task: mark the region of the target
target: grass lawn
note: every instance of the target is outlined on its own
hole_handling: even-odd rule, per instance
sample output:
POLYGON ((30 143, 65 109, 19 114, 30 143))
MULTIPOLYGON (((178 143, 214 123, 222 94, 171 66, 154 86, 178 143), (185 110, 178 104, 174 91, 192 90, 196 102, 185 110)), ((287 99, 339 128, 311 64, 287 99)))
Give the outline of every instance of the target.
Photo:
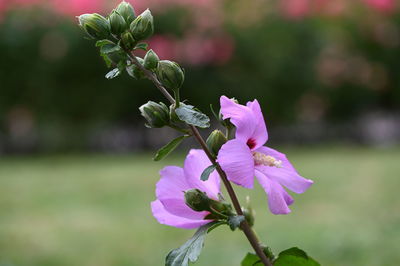
MULTIPOLYGON (((161 162, 152 162, 150 154, 124 156, 86 155, 39 157, 5 157, 0 159, 0 266, 27 265, 88 265, 92 266, 113 265, 163 265, 165 255, 172 249, 183 243, 194 232, 160 225, 151 215, 149 204, 154 198, 154 186, 158 179, 158 170, 167 164, 182 164, 183 155, 171 157, 161 162)), ((268 212, 264 193, 259 186, 252 190, 237 189, 243 202, 246 195, 250 195, 257 214, 255 227, 259 237, 276 251, 298 245, 324 265, 352 266, 385 265, 400 265, 400 197, 398 191, 400 187, 400 149, 327 148, 284 149, 301 174, 316 181, 313 187, 303 195, 294 195, 295 201, 290 215, 276 217, 268 212)), ((207 237, 204 250, 197 265, 237 265, 250 247, 240 230, 232 233, 228 228, 221 227, 207 237)))

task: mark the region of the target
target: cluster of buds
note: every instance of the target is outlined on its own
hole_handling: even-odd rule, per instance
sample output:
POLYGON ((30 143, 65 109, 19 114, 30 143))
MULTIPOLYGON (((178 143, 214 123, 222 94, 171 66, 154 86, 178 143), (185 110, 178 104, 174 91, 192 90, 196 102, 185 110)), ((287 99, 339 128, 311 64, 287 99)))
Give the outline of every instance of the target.
POLYGON ((123 1, 109 14, 107 18, 106 18, 101 15, 96 13, 90 14, 84 14, 78 17, 79 21, 79 24, 82 28, 91 38, 98 39, 107 39, 111 37, 121 38, 123 45, 132 50, 132 45, 136 42, 143 40, 151 36, 154 30, 153 17, 151 13, 148 9, 138 16, 136 17, 134 9, 131 4, 123 1))
POLYGON ((168 89, 172 90, 178 99, 179 90, 184 81, 184 71, 177 63, 167 60, 160 60, 156 53, 151 49, 146 53, 145 58, 135 57, 137 62, 130 61, 131 52, 136 49, 147 49, 147 44, 138 45, 138 43, 151 37, 154 31, 154 26, 153 17, 149 9, 136 16, 135 11, 131 4, 123 1, 106 17, 96 13, 90 14, 84 14, 78 17, 80 26, 90 38, 102 41, 106 40, 117 46, 109 49, 105 52, 101 52, 104 58, 119 68, 118 74, 125 68, 128 74, 136 79, 146 78, 143 72, 137 65, 137 63, 141 64, 144 68, 155 74, 160 82, 168 89))

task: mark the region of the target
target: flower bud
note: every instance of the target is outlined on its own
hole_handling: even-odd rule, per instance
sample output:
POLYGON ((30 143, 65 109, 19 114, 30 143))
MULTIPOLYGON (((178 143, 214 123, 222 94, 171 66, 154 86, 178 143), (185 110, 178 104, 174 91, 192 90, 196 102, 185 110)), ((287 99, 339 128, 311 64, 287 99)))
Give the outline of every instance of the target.
POLYGON ((226 143, 227 141, 227 139, 223 133, 219 130, 214 130, 209 136, 206 141, 208 147, 212 153, 212 154, 216 156, 218 153, 222 145, 226 143))
POLYGON ((105 39, 109 37, 110 35, 110 25, 108 20, 102 16, 96 13, 92 13, 94 14, 84 14, 79 16, 78 18, 80 27, 90 36, 93 38, 98 39, 105 39))
POLYGON ((169 108, 163 103, 162 102, 158 103, 151 101, 150 101, 145 104, 139 107, 142 116, 146 119, 147 123, 145 125, 149 128, 160 128, 169 124, 169 108))
POLYGON ((182 69, 177 63, 167 60, 162 60, 158 62, 158 64, 156 72, 157 77, 162 84, 167 88, 175 91, 179 89, 182 85, 184 81, 184 73, 182 69))
POLYGON ((109 21, 112 34, 119 35, 126 30, 127 25, 124 18, 116 11, 114 10, 109 17, 109 21))
POLYGON ((136 17, 134 9, 131 4, 124 1, 122 1, 117 7, 115 10, 122 16, 127 24, 127 25, 131 25, 130 24, 135 18, 136 17))
POLYGON ((127 49, 132 50, 134 47, 136 43, 136 42, 133 37, 131 33, 127 31, 122 34, 121 39, 123 46, 127 49))
POLYGON ((154 28, 153 21, 153 17, 149 9, 147 9, 133 21, 130 25, 130 30, 135 40, 138 41, 143 40, 149 37, 153 34, 154 28))
POLYGON ((187 206, 189 206, 192 210, 197 211, 205 211, 210 209, 209 206, 210 200, 205 193, 197 189, 192 189, 185 192, 184 193, 185 201, 187 206))
MULTIPOLYGON (((126 67, 126 69, 127 73, 132 77, 136 79, 141 79, 145 77, 145 74, 134 64, 132 64, 126 67)), ((143 59, 139 57, 136 57, 136 58, 139 62, 139 63, 143 65, 143 59)))
POLYGON ((159 61, 159 58, 155 52, 151 49, 146 53, 146 54, 144 58, 144 67, 149 70, 153 70, 156 69, 159 61))

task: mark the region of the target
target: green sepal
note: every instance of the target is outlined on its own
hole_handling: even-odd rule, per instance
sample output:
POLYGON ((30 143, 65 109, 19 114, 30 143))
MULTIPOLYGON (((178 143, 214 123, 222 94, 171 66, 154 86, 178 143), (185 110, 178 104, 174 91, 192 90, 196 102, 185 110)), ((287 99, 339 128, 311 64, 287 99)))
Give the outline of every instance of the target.
POLYGON ((166 157, 169 154, 175 149, 179 146, 179 144, 186 138, 190 136, 188 135, 184 135, 174 139, 158 150, 154 158, 152 159, 155 161, 159 161, 166 157))

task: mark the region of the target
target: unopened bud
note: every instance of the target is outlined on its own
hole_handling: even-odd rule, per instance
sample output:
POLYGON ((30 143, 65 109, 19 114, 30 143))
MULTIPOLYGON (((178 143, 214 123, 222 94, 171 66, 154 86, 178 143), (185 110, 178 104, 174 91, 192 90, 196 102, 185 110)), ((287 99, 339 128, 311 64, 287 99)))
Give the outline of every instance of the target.
POLYGON ((159 61, 159 58, 155 52, 151 49, 146 53, 146 54, 144 58, 144 67, 147 69, 152 70, 156 69, 159 61))
POLYGON ((192 210, 197 211, 205 211, 209 210, 210 199, 207 197, 206 193, 203 192, 197 189, 192 189, 185 192, 184 193, 185 201, 187 206, 189 206, 192 210))
MULTIPOLYGON (((145 75, 141 69, 134 64, 132 64, 126 67, 126 69, 128 74, 132 77, 136 79, 141 79, 145 77, 145 75)), ((143 59, 139 57, 136 57, 139 63, 143 65, 143 59)))
POLYGON ((122 43, 123 44, 125 48, 130 50, 133 49, 136 43, 136 42, 133 37, 131 33, 127 31, 128 32, 124 32, 121 37, 122 43))
POLYGON ((153 19, 153 17, 149 9, 147 9, 134 20, 130 25, 130 30, 132 33, 136 41, 138 41, 146 39, 152 35, 154 30, 153 19))
POLYGON ((87 34, 93 38, 98 39, 105 39, 109 37, 110 35, 110 25, 108 20, 102 16, 96 13, 92 13, 94 14, 85 14, 78 16, 79 24, 81 27, 87 34))
POLYGON ((206 141, 208 147, 214 156, 218 155, 219 149, 220 151, 221 146, 227 142, 227 139, 223 133, 219 130, 214 130, 209 136, 206 141))
POLYGON ((134 9, 131 4, 124 1, 123 1, 117 6, 116 10, 124 19, 128 26, 129 24, 136 18, 134 9))
POLYGON ((160 128, 169 124, 169 108, 163 103, 162 102, 158 103, 151 101, 150 101, 145 104, 139 107, 141 114, 146 120, 147 121, 145 125, 149 128, 160 128))
POLYGON ((121 15, 116 11, 114 10, 109 17, 109 21, 112 34, 119 35, 126 30, 127 26, 126 22, 122 15, 121 15))
POLYGON ((156 72, 157 77, 162 84, 167 88, 175 91, 179 89, 182 85, 184 81, 184 73, 182 69, 177 63, 167 60, 162 60, 158 62, 158 64, 156 72))

